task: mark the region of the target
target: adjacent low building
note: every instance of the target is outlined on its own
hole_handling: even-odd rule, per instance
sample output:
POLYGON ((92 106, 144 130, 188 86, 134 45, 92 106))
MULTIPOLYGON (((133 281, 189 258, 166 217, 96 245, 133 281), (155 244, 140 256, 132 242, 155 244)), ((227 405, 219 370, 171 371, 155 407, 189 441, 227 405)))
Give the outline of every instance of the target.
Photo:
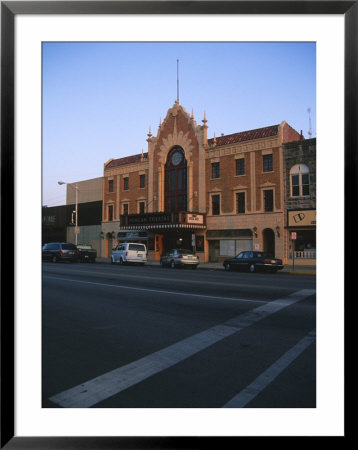
POLYGON ((286 216, 285 220, 286 234, 286 253, 288 260, 293 261, 294 257, 297 263, 315 264, 316 260, 316 138, 284 144, 284 169, 285 193, 285 204, 286 216))
POLYGON ((42 208, 42 243, 53 242, 70 242, 75 243, 77 233, 77 244, 88 244, 97 250, 97 255, 101 254, 103 241, 101 233, 102 205, 102 177, 66 184, 66 205, 42 208), (76 189, 77 191, 77 208, 78 212, 77 229, 76 226, 76 189))

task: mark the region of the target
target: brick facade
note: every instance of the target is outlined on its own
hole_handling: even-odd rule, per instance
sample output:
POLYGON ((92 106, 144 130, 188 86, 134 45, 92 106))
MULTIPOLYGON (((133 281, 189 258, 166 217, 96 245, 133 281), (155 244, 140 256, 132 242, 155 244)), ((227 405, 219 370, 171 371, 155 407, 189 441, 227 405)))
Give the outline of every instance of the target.
MULTIPOLYGON (((146 215, 167 211, 169 153, 175 147, 181 149, 185 159, 185 177, 186 211, 197 215, 206 225, 197 228, 193 225, 172 224, 167 226, 159 226, 152 231, 144 225, 137 229, 148 233, 149 258, 158 258, 160 252, 182 240, 188 246, 192 245, 193 233, 205 244, 198 247, 198 256, 203 261, 219 261, 243 249, 250 248, 270 251, 285 260, 284 230, 285 226, 285 195, 283 147, 287 142, 299 141, 302 137, 286 123, 209 139, 207 137, 207 121, 205 115, 200 126, 177 101, 168 111, 155 136, 149 131, 147 138, 148 152, 124 158, 110 160, 104 166, 102 231, 111 241, 116 240, 126 232, 120 221, 124 205, 129 209, 124 211, 130 215, 139 213, 139 203, 144 202, 146 215), (145 187, 139 187, 140 175, 145 175, 145 187), (128 189, 124 188, 124 178, 128 178, 128 189), (170 227, 183 227, 175 232, 170 227), (109 216, 111 208, 113 212, 112 221, 109 216)), ((114 243, 109 241, 106 256, 110 256, 110 246, 114 243)), ((175 164, 170 167, 175 171, 175 164)))

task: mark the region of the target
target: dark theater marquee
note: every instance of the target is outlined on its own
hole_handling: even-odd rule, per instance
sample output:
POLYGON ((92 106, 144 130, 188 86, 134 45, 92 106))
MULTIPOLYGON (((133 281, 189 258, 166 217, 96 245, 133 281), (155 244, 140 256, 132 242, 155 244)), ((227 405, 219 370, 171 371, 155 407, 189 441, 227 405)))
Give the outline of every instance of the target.
POLYGON ((174 229, 178 228, 197 229, 205 229, 206 227, 205 214, 188 212, 160 212, 158 213, 137 214, 121 215, 120 218, 120 228, 123 229, 174 229))

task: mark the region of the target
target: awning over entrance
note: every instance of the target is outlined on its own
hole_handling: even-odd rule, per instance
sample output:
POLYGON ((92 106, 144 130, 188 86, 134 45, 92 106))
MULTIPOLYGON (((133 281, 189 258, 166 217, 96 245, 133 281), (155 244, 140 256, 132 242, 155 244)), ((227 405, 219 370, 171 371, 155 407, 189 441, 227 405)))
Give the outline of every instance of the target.
POLYGON ((206 215, 201 213, 185 212, 174 212, 168 213, 165 212, 161 213, 134 214, 128 215, 121 215, 120 220, 120 229, 127 230, 171 230, 188 229, 186 230, 206 229, 206 215))

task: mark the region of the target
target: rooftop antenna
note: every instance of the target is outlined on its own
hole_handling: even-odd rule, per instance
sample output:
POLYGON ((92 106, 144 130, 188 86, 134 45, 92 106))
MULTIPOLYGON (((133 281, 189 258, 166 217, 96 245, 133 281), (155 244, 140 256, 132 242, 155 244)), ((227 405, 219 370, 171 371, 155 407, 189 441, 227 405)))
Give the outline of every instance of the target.
POLYGON ((307 110, 309 115, 309 129, 308 133, 311 138, 312 135, 311 120, 311 114, 310 116, 311 110, 311 108, 307 108, 309 109, 307 110))
POLYGON ((177 59, 177 102, 179 105, 179 59, 177 59))

